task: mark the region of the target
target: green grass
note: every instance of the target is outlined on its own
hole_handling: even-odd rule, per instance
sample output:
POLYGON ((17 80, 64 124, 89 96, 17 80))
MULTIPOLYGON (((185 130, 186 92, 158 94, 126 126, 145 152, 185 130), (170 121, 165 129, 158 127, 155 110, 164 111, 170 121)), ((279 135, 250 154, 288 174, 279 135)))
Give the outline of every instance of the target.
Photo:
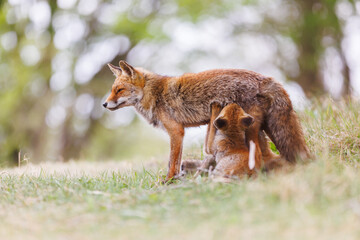
POLYGON ((317 160, 305 165, 300 164, 291 172, 283 172, 267 175, 260 175, 255 179, 246 179, 230 184, 212 182, 206 178, 196 179, 188 178, 170 185, 162 185, 159 180, 166 172, 166 160, 158 161, 152 160, 144 165, 124 162, 75 162, 53 164, 49 163, 37 166, 28 165, 20 168, 1 170, 0 175, 0 239, 242 239, 360 239, 360 103, 334 103, 329 100, 314 104, 300 114, 309 146, 317 160))

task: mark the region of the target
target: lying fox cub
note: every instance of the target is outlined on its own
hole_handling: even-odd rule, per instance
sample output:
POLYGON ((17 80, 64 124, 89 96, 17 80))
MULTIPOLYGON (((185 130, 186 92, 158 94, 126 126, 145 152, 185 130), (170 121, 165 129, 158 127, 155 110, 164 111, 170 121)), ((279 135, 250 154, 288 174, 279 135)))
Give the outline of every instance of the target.
MULTIPOLYGON (((252 141, 247 142, 245 132, 254 122, 254 118, 245 112, 239 105, 234 103, 226 106, 221 110, 221 106, 215 103, 216 104, 212 104, 212 110, 210 135, 215 134, 213 142, 208 142, 211 155, 203 161, 184 161, 181 168, 185 173, 197 169, 196 177, 201 171, 214 167, 212 174, 216 176, 229 177, 237 177, 250 176, 255 173, 255 169, 260 169, 262 163, 255 160, 255 143, 252 141)), ((265 163, 265 168, 268 164, 271 168, 279 168, 284 161, 274 154, 272 159, 271 159, 265 163)))

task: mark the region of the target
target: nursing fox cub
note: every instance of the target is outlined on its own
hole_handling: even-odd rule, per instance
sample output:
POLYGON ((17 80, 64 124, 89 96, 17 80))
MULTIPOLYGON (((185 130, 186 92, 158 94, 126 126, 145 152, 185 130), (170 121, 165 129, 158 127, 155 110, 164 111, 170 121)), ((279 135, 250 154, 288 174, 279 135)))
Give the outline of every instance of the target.
POLYGON ((239 105, 233 103, 226 106, 219 112, 222 106, 216 106, 217 104, 212 105, 213 113, 216 117, 214 121, 210 123, 212 128, 216 128, 216 133, 213 142, 209 143, 210 154, 215 158, 216 165, 212 174, 228 177, 235 176, 240 177, 245 175, 252 176, 255 166, 258 170, 260 168, 261 162, 256 162, 255 157, 255 145, 253 141, 247 142, 245 133, 254 122, 254 118, 246 113, 244 111, 239 105))
MULTIPOLYGON (((224 69, 210 70, 198 73, 191 73, 176 77, 162 76, 139 68, 135 68, 124 61, 120 61, 119 67, 109 64, 111 70, 116 78, 109 96, 103 106, 111 110, 115 110, 127 106, 133 106, 150 123, 154 126, 165 129, 169 135, 171 147, 169 165, 169 169, 166 180, 170 180, 178 175, 180 170, 184 132, 184 128, 197 126, 209 123, 211 116, 211 103, 217 102, 223 107, 232 103, 237 103, 250 115, 254 117, 254 122, 246 132, 247 139, 255 143, 255 161, 259 162, 263 157, 263 151, 267 151, 268 147, 265 140, 265 146, 261 134, 263 129, 274 143, 283 158, 290 162, 295 162, 298 157, 305 158, 309 157, 309 152, 305 142, 302 129, 288 95, 280 83, 273 79, 251 71, 236 69, 224 69)), ((211 137, 207 136, 204 149, 209 154, 209 148, 207 143, 211 137)), ((210 133, 210 124, 208 125, 208 136, 210 133)))
POLYGON ((234 103, 228 105, 223 108, 215 102, 212 106, 212 114, 210 122, 210 132, 214 134, 214 138, 208 142, 209 145, 210 155, 205 157, 204 161, 188 160, 182 161, 181 169, 183 173, 192 172, 198 170, 195 177, 202 172, 211 172, 211 176, 230 177, 236 177, 251 176, 262 167, 267 170, 271 170, 282 167, 286 162, 277 155, 273 154, 270 149, 264 150, 268 155, 263 157, 264 162, 259 159, 255 159, 255 145, 253 141, 248 141, 245 134, 254 122, 254 118, 248 114, 238 105, 234 103))

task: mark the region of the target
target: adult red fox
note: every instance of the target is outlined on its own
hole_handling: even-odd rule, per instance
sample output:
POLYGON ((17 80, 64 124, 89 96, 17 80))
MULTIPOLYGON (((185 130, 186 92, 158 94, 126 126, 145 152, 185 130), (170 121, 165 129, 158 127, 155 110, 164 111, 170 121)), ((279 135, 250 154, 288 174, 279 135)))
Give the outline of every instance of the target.
POLYGON ((116 77, 110 94, 103 106, 111 110, 115 110, 127 106, 134 106, 137 111, 154 126, 165 129, 169 135, 171 147, 168 173, 165 180, 170 180, 180 172, 184 128, 197 126, 209 123, 211 115, 211 103, 216 102, 224 106, 233 103, 239 104, 246 112, 254 117, 255 121, 247 132, 247 138, 256 144, 256 159, 261 159, 262 150, 267 149, 267 146, 262 146, 263 141, 259 138, 261 130, 265 131, 285 159, 290 162, 294 162, 297 157, 309 157, 309 152, 305 142, 302 129, 288 95, 280 83, 273 79, 251 71, 236 69, 222 69, 210 70, 198 73, 191 73, 176 77, 163 76, 138 68, 134 68, 124 61, 120 61, 119 67, 110 64, 108 65, 116 77))

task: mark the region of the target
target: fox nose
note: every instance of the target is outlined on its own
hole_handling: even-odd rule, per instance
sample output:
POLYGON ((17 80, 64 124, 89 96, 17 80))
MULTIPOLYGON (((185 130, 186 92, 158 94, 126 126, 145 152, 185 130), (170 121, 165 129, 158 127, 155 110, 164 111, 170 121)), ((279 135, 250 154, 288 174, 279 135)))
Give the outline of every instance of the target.
POLYGON ((103 102, 103 107, 106 108, 108 104, 106 101, 104 104, 103 102))

